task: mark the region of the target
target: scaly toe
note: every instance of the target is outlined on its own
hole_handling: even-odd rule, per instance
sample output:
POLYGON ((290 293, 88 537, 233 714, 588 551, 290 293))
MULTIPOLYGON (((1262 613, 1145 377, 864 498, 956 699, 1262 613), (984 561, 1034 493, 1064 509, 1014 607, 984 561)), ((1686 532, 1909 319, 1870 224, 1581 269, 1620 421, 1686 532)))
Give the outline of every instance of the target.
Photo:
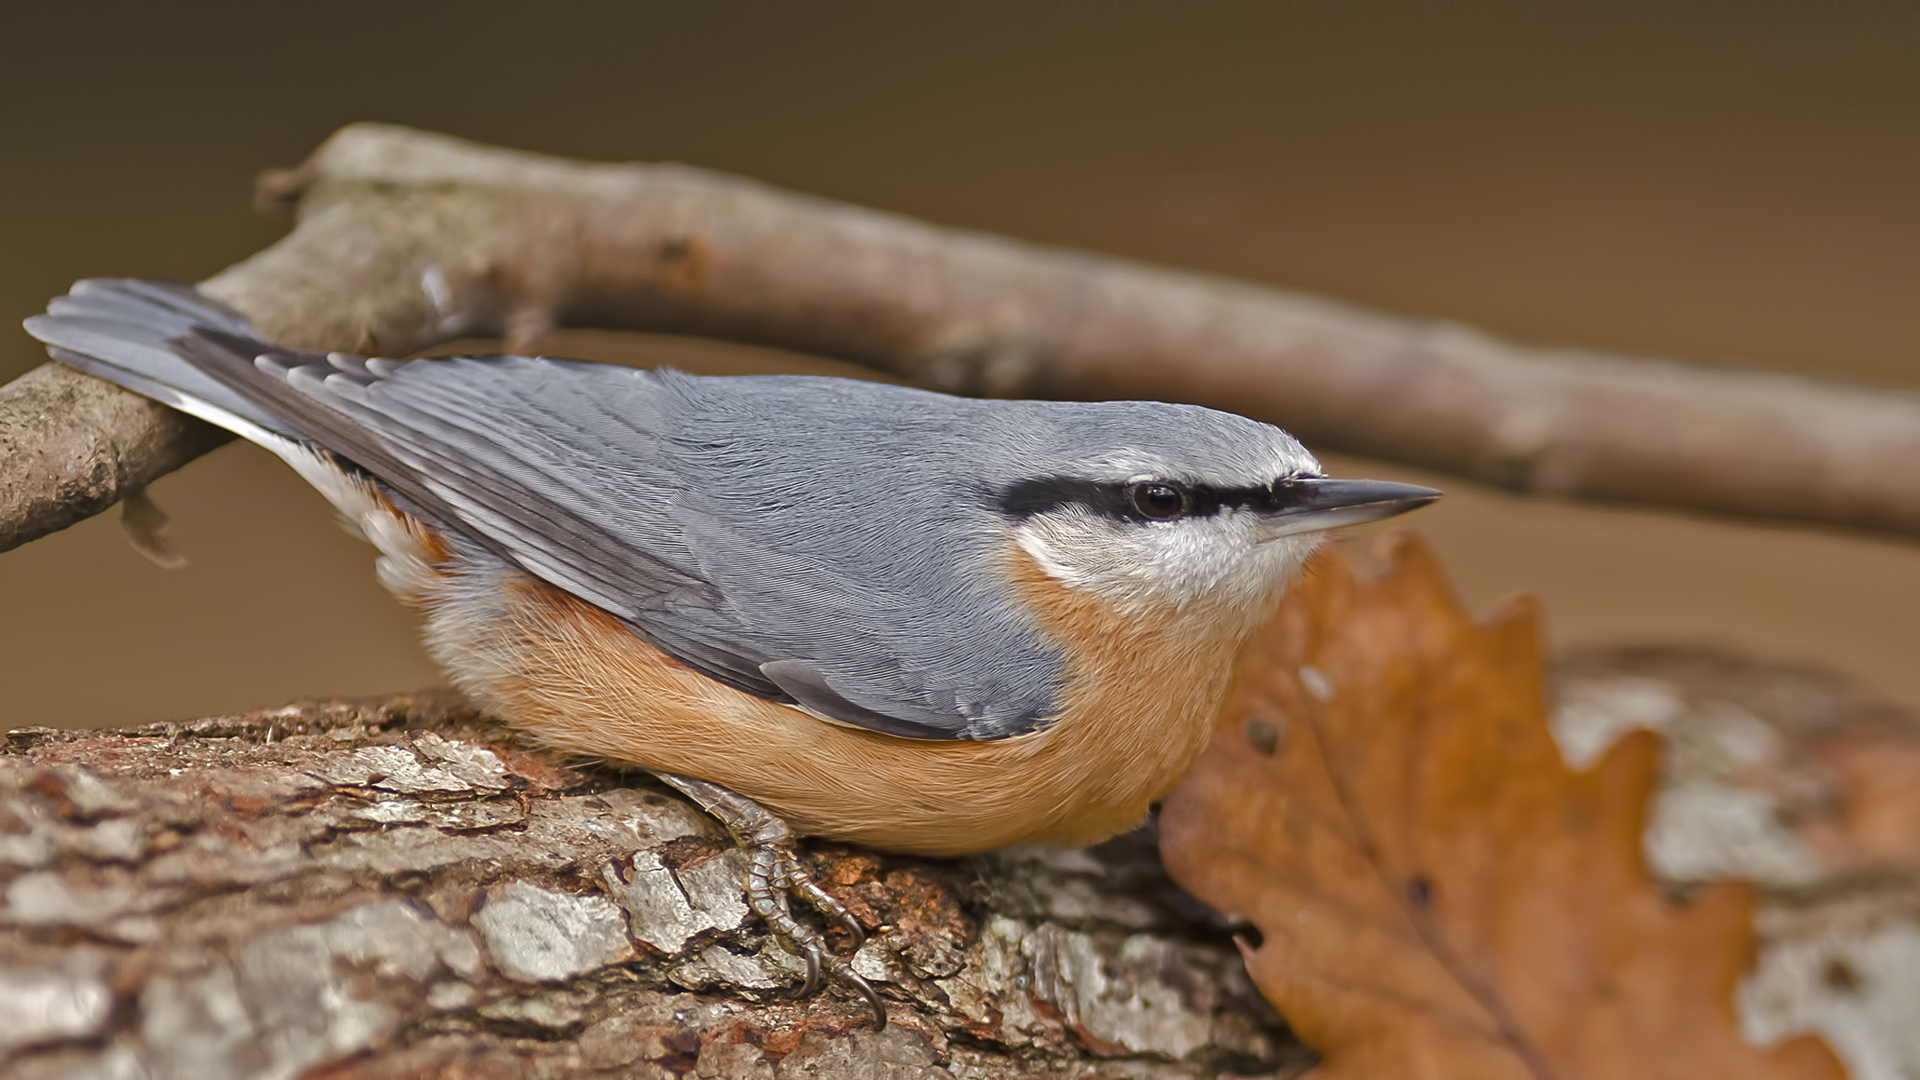
POLYGON ((819 886, 796 859, 788 869, 788 890, 798 895, 823 916, 842 929, 848 936, 850 943, 846 953, 855 953, 865 944, 866 936, 864 930, 843 903, 819 886))
POLYGON ((748 857, 745 890, 748 907, 786 951, 804 960, 807 974, 799 996, 807 998, 818 991, 824 974, 830 972, 852 986, 875 1012, 876 1028, 884 1028, 887 1021, 884 999, 845 960, 824 950, 822 935, 793 917, 788 895, 798 895, 823 916, 846 930, 856 952, 865 941, 865 933, 844 905, 818 886, 793 852, 793 835, 784 822, 756 803, 717 784, 677 774, 658 771, 659 778, 696 801, 725 826, 748 857))

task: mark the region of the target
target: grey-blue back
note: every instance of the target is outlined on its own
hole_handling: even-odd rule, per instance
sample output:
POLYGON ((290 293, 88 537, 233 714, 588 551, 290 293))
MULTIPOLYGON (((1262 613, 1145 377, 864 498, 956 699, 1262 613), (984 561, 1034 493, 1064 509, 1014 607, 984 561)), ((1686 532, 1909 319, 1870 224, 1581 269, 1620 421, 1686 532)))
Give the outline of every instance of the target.
MULTIPOLYGON (((995 505, 1006 465, 987 452, 1004 418, 974 402, 877 384, 799 377, 707 378, 544 360, 490 358, 406 366, 362 399, 390 416, 400 401, 460 428, 439 432, 445 458, 413 449, 423 473, 459 458, 486 463, 515 486, 540 493, 586 527, 617 539, 631 557, 574 564, 545 576, 609 609, 666 652, 745 690, 799 702, 830 717, 895 734, 922 737, 997 738, 1030 730, 1057 711, 1061 658, 1007 588, 1009 532, 995 505)), ((434 488, 518 562, 537 564, 555 532, 573 532, 573 523, 549 520, 535 533, 485 520, 478 490, 442 481, 434 488)))

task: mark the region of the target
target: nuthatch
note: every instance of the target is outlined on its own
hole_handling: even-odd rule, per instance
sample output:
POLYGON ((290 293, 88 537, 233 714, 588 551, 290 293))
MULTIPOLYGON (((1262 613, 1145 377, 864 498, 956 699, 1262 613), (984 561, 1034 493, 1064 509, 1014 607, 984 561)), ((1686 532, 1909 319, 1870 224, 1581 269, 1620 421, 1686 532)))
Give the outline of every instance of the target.
POLYGON ((796 894, 858 933, 843 909, 809 880, 792 838, 810 834, 908 854, 957 855, 1024 843, 1086 845, 1136 825, 1204 748, 1239 645, 1270 613, 1325 529, 1400 514, 1439 494, 1406 484, 1327 479, 1302 445, 1276 427, 1201 407, 1165 403, 978 400, 820 376, 703 377, 547 358, 488 356, 403 361, 290 350, 257 339, 244 317, 182 285, 86 280, 25 325, 59 360, 238 433, 284 458, 377 548, 380 581, 424 616, 427 645, 455 683, 486 709, 556 747, 631 762, 656 773, 712 812, 750 853, 750 905, 817 976, 823 961, 879 1001, 787 906, 796 894))

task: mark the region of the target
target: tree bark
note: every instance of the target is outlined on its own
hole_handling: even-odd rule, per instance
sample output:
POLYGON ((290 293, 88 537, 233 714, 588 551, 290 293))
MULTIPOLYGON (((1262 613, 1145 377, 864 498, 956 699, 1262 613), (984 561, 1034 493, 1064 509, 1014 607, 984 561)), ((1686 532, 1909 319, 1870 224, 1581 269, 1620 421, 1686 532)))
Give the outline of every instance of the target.
POLYGON ((1063 855, 1005 853, 963 864, 891 857, 831 844, 812 849, 814 868, 871 935, 852 964, 888 998, 891 1023, 877 1032, 865 1003, 839 986, 795 1001, 801 968, 750 920, 741 895, 745 861, 709 819, 639 774, 572 765, 521 744, 443 692, 376 700, 311 703, 239 716, 118 731, 17 730, 0 739, 0 1070, 8 1077, 135 1076, 164 1080, 437 1077, 966 1078, 1296 1076, 1311 1060, 1251 985, 1230 937, 1166 882, 1149 835, 1063 855))
MULTIPOLYGON (((17 730, 0 738, 0 1075, 30 1080, 59 1077, 236 1078, 908 1077, 913 1079, 1294 1077, 1312 1061, 1249 983, 1229 930, 1170 884, 1145 831, 1084 852, 999 854, 962 863, 900 858, 827 843, 811 848, 813 866, 870 933, 854 964, 889 999, 890 1026, 877 1034, 862 1001, 838 987, 797 1002, 798 966, 745 917, 741 860, 711 821, 642 775, 558 759, 473 714, 452 694, 432 692, 381 699, 308 703, 237 716, 113 731, 17 730)), ((1584 765, 1627 729, 1653 725, 1668 738, 1667 762, 1647 826, 1648 867, 1675 891, 1733 876, 1761 887, 1759 956, 1738 997, 1744 1030, 1758 1043, 1812 1027, 1843 1056, 1854 1080, 1897 1080, 1920 1073, 1913 979, 1920 933, 1920 717, 1871 701, 1832 677, 1690 650, 1620 649, 1578 655, 1558 665, 1554 727, 1564 753, 1584 765)))
MULTIPOLYGON (((263 333, 289 345, 400 355, 461 336, 504 336, 512 348, 559 326, 674 332, 774 345, 863 363, 944 391, 1005 396, 1162 398, 1224 407, 1285 426, 1313 446, 1397 460, 1535 494, 1628 501, 1920 534, 1920 393, 1783 374, 1512 345, 1452 324, 1378 314, 1303 295, 951 230, 676 165, 592 165, 503 150, 394 127, 361 123, 339 131, 299 168, 262 179, 263 196, 298 203, 298 226, 280 242, 201 285, 250 316, 263 333)), ((98 383, 42 370, 0 392, 0 551, 73 523, 214 445, 218 437, 98 383)))

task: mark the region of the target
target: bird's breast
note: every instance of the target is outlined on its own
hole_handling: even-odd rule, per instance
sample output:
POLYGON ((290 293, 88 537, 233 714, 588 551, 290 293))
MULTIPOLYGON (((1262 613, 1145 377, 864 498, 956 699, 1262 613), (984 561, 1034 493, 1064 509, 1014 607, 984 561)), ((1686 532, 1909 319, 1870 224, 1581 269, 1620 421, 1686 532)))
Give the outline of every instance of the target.
POLYGON ((1177 610, 1123 616, 1091 595, 1063 587, 1016 554, 1012 572, 1017 589, 1067 656, 1063 709, 1052 723, 1036 733, 990 741, 912 740, 841 726, 714 682, 647 644, 609 614, 504 564, 489 575, 450 575, 461 587, 429 607, 428 644, 458 684, 496 714, 553 746, 718 782, 764 805, 801 832, 901 852, 953 856, 1027 842, 1084 845, 1142 822, 1152 801, 1168 792, 1206 743, 1244 628, 1225 627, 1177 610))

